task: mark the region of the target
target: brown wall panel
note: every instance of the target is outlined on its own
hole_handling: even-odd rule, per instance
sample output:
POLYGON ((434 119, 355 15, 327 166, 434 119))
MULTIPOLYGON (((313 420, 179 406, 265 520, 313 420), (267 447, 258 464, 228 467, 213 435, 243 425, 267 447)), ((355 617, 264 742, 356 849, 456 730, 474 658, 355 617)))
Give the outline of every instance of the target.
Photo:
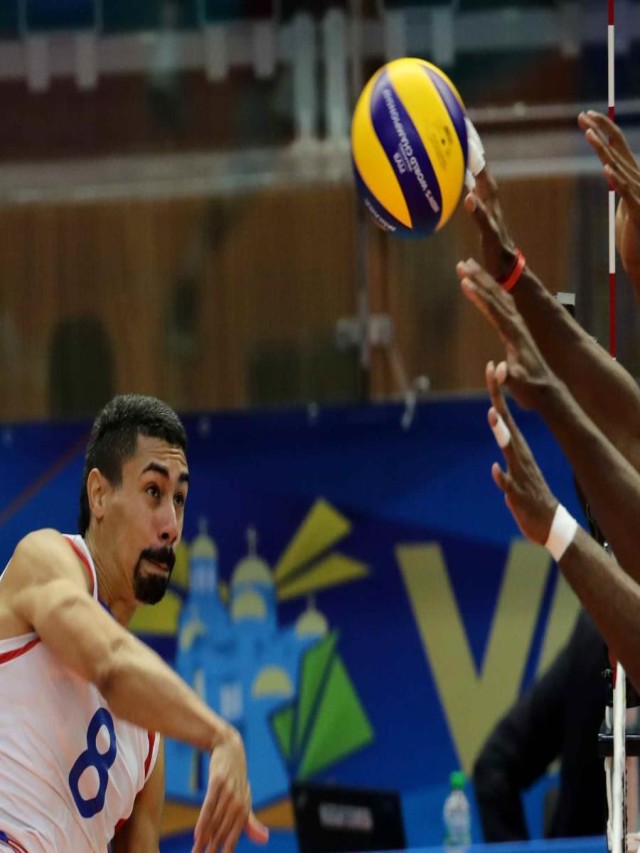
MULTIPOLYGON (((61 324, 96 317, 107 336, 111 354, 114 390, 158 394, 185 411, 269 403, 358 398, 357 352, 338 354, 332 342, 337 318, 356 314, 357 235, 353 188, 349 184, 262 190, 218 199, 149 200, 17 205, 0 211, 0 420, 49 417, 55 411, 55 385, 71 374, 86 385, 93 375, 103 372, 93 349, 73 355, 73 341, 52 376, 52 347, 61 324)), ((402 392, 401 372, 410 380, 423 373, 430 377, 433 391, 465 391, 483 388, 484 363, 503 354, 498 339, 460 293, 454 267, 459 259, 479 254, 478 232, 461 209, 442 232, 423 240, 401 240, 388 237, 367 222, 363 227, 371 312, 389 314, 394 322, 396 359, 382 348, 372 350, 369 387, 371 399, 397 397, 402 392)), ((571 178, 503 180, 502 200, 515 237, 533 267, 553 290, 575 289, 582 247, 601 239, 606 260, 606 234, 600 235, 600 215, 593 223, 577 214, 577 182, 571 178)), ((579 274, 586 289, 599 271, 581 265, 579 274)))
MULTIPOLYGON (((316 341, 330 341, 336 317, 354 312, 353 280, 354 260, 353 199, 349 187, 270 190, 242 197, 217 200, 132 201, 16 206, 0 210, 0 320, 3 342, 0 348, 0 419, 44 418, 51 414, 49 380, 50 348, 57 325, 70 318, 90 315, 99 318, 108 336, 114 357, 116 391, 137 390, 166 397, 182 409, 240 406, 248 404, 248 364, 271 346, 288 342, 292 356, 316 341)), ((79 371, 86 360, 80 353, 75 361, 79 371)))

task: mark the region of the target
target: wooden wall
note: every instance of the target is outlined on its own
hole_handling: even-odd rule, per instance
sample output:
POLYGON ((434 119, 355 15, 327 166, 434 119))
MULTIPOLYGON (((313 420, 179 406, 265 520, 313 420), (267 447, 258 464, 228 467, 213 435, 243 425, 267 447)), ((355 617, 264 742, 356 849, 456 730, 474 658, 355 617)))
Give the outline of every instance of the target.
MULTIPOLYGON (((165 397, 184 410, 238 406, 248 403, 248 367, 256 352, 289 341, 304 349, 305 341, 331 337, 336 317, 354 312, 354 216, 351 189, 342 186, 265 192, 213 202, 201 200, 141 201, 16 206, 0 210, 0 420, 41 418, 52 414, 52 344, 60 324, 75 318, 97 318, 103 326, 114 361, 114 391, 136 390, 165 397)), ((67 348, 68 358, 57 381, 71 381, 91 362, 92 354, 80 334, 77 341, 85 347, 73 357, 73 341, 67 348)), ((71 337, 83 323, 78 319, 70 332, 71 337)))
MULTIPOLYGON (((356 399, 363 394, 357 383, 357 353, 337 355, 332 342, 336 319, 356 313, 357 252, 355 201, 350 184, 264 190, 215 200, 187 199, 18 205, 0 211, 0 421, 93 413, 101 393, 134 390, 162 396, 183 411, 244 406, 263 402, 308 402, 313 399, 356 399), (77 388, 64 405, 60 403, 60 387, 77 388), (102 369, 110 359, 111 372, 102 369)), ((477 234, 461 209, 442 232, 426 240, 395 240, 368 225, 365 229, 371 311, 391 313, 395 327, 396 351, 408 377, 427 374, 435 391, 480 389, 486 360, 500 355, 500 346, 484 322, 460 295, 454 269, 456 260, 478 252, 477 234)), ((572 178, 502 182, 503 205, 533 267, 556 289, 571 289, 576 187, 572 178)), ((397 395, 400 389, 388 352, 373 350, 368 392, 375 399, 397 395)))

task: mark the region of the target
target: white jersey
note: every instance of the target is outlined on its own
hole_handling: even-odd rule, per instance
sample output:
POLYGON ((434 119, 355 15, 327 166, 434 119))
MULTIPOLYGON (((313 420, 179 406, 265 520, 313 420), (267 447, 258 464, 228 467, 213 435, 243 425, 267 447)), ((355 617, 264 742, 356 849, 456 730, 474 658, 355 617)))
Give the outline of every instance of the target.
MULTIPOLYGON (((159 737, 114 716, 96 687, 59 663, 34 632, 0 641, 0 850, 5 844, 34 853, 104 851, 119 824, 130 816, 137 793, 142 789, 156 762, 159 737)), ((93 597, 98 600, 97 578, 94 563, 81 536, 68 536, 70 544, 82 559, 92 579, 93 597)))

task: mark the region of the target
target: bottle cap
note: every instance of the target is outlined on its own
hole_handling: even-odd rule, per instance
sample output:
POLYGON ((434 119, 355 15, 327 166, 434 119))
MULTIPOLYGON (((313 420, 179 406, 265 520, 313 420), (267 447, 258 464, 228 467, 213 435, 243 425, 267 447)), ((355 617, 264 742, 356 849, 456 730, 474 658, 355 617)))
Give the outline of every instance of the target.
POLYGON ((464 788, 466 781, 466 776, 464 771, 459 770, 451 773, 450 778, 450 785, 452 789, 456 790, 460 790, 464 788))

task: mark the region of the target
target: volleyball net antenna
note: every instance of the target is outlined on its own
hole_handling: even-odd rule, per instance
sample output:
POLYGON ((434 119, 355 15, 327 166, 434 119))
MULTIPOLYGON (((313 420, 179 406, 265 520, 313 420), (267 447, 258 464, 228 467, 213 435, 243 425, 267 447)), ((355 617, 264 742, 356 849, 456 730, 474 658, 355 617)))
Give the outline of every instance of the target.
MULTIPOLYGON (((611 660, 612 702, 606 707, 605 720, 600 738, 601 750, 604 756, 608 810, 607 842, 610 853, 626 853, 640 848, 638 781, 638 757, 640 753, 640 738, 637 733, 638 699, 636 692, 627 683, 626 674, 620 662, 611 660)), ((616 303, 616 263, 615 224, 616 202, 614 189, 610 185, 608 195, 609 303, 609 352, 614 359, 617 354, 616 303)), ((615 0, 608 0, 608 36, 607 40, 608 72, 608 117, 615 121, 615 0)))
MULTIPOLYGON (((605 725, 613 734, 613 745, 612 754, 605 757, 605 767, 608 809, 607 837, 608 847, 611 853, 625 853, 628 847, 627 836, 628 817, 627 812, 626 721, 626 674, 620 663, 611 660, 611 675, 613 686, 613 698, 612 707, 607 707, 605 725)), ((616 318, 615 196, 615 192, 610 185, 608 195, 609 340, 610 355, 615 358, 617 354, 616 318)), ((615 121, 615 0, 608 0, 607 46, 608 118, 615 121)))
POLYGON ((607 836, 607 845, 610 853, 624 853, 640 849, 640 818, 639 779, 640 734, 638 726, 640 708, 638 695, 627 679, 623 668, 619 663, 612 661, 611 678, 611 700, 606 709, 604 722, 599 735, 600 750, 604 760, 608 809, 607 836))

